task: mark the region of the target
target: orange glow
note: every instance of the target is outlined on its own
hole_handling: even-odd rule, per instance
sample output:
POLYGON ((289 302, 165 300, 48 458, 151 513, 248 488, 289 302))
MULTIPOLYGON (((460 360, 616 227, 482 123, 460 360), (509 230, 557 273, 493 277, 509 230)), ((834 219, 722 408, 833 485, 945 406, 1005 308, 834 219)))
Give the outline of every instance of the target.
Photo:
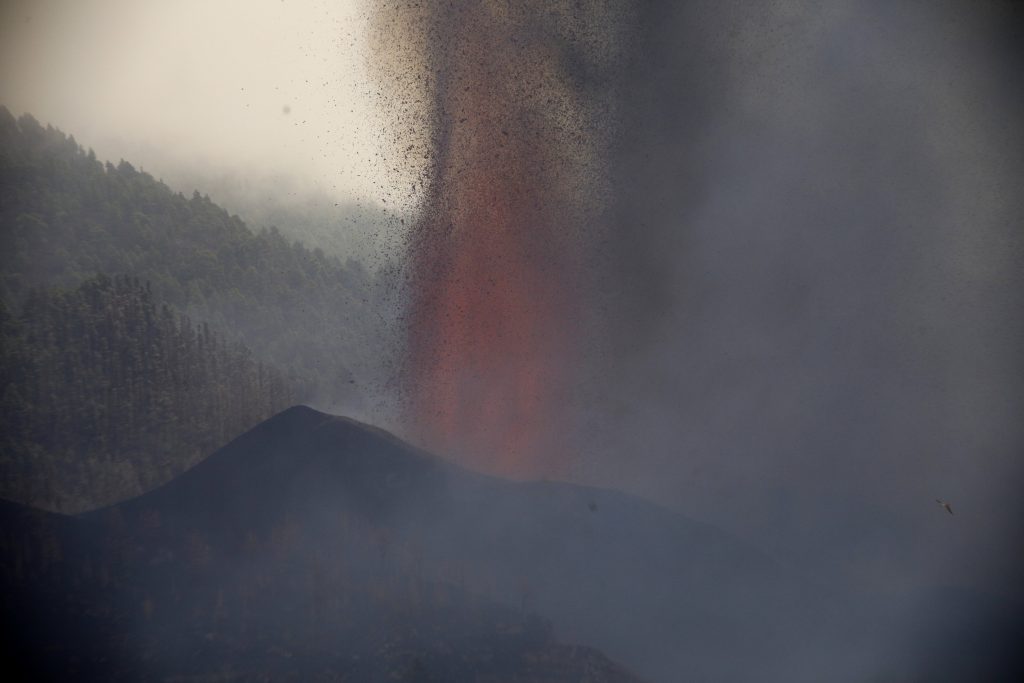
POLYGON ((531 129, 508 86, 516 81, 511 60, 486 48, 490 35, 467 36, 460 67, 454 68, 445 103, 450 118, 444 167, 440 169, 434 209, 420 226, 412 256, 415 270, 409 345, 411 420, 425 447, 457 457, 477 469, 522 478, 564 473, 568 460, 566 404, 572 383, 573 296, 579 265, 569 229, 558 222, 556 144, 531 129))

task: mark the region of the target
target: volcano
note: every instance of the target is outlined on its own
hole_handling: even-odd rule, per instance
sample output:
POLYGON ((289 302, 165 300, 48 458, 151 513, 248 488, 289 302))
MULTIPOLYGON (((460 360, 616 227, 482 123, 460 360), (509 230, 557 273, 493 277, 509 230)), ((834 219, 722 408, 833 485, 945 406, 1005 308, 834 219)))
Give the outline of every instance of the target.
POLYGON ((154 680, 567 681, 627 683, 639 680, 592 648, 563 644, 553 637, 550 621, 471 592, 464 582, 431 575, 415 565, 403 523, 445 498, 441 463, 370 427, 296 407, 258 426, 177 479, 136 499, 76 517, 52 514, 5 501, 0 505, 5 668, 33 680, 126 681, 154 680))
POLYGON ((4 502, 0 538, 5 661, 41 679, 76 680, 632 681, 645 680, 812 680, 819 672, 806 663, 834 642, 856 643, 857 630, 848 628, 837 639, 836 599, 728 534, 622 493, 553 482, 514 482, 469 472, 367 425, 296 406, 260 424, 166 485, 113 506, 71 518, 4 502))

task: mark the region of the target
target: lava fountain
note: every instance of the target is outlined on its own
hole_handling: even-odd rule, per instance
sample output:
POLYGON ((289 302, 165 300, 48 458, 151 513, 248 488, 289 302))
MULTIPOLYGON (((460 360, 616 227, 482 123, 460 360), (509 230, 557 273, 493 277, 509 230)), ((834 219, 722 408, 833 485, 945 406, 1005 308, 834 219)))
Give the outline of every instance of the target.
POLYGON ((570 3, 453 2, 411 10, 404 5, 394 14, 419 31, 423 76, 434 125, 425 214, 410 235, 409 326, 405 375, 408 423, 419 443, 484 470, 517 477, 564 476, 572 462, 573 407, 582 377, 582 360, 595 346, 589 334, 594 314, 588 298, 592 248, 603 208, 603 162, 610 108, 607 98, 618 38, 609 29, 609 8, 618 3, 597 4, 605 10, 581 16, 570 3))

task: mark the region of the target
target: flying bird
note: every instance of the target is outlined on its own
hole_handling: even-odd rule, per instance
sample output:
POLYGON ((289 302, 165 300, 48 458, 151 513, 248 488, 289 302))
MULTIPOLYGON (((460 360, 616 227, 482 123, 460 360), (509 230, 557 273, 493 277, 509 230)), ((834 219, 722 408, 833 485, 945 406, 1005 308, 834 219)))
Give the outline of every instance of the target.
POLYGON ((939 504, 951 515, 953 514, 952 506, 947 502, 940 499, 936 499, 936 502, 939 504))

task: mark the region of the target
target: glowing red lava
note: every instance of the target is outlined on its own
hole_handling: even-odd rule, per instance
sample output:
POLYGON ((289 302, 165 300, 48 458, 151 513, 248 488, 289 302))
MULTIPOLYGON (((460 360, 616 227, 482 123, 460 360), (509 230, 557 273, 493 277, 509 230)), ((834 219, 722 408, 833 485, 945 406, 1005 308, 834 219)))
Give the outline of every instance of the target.
POLYGON ((560 220, 560 153, 554 139, 517 98, 517 58, 489 49, 489 43, 499 37, 483 31, 470 36, 454 49, 461 50, 460 66, 453 67, 443 102, 448 122, 431 212, 419 227, 412 255, 415 272, 409 345, 411 417, 422 443, 435 451, 454 455, 476 468, 517 478, 564 473, 569 458, 567 405, 572 384, 572 354, 575 346, 574 293, 580 266, 570 227, 560 220))

